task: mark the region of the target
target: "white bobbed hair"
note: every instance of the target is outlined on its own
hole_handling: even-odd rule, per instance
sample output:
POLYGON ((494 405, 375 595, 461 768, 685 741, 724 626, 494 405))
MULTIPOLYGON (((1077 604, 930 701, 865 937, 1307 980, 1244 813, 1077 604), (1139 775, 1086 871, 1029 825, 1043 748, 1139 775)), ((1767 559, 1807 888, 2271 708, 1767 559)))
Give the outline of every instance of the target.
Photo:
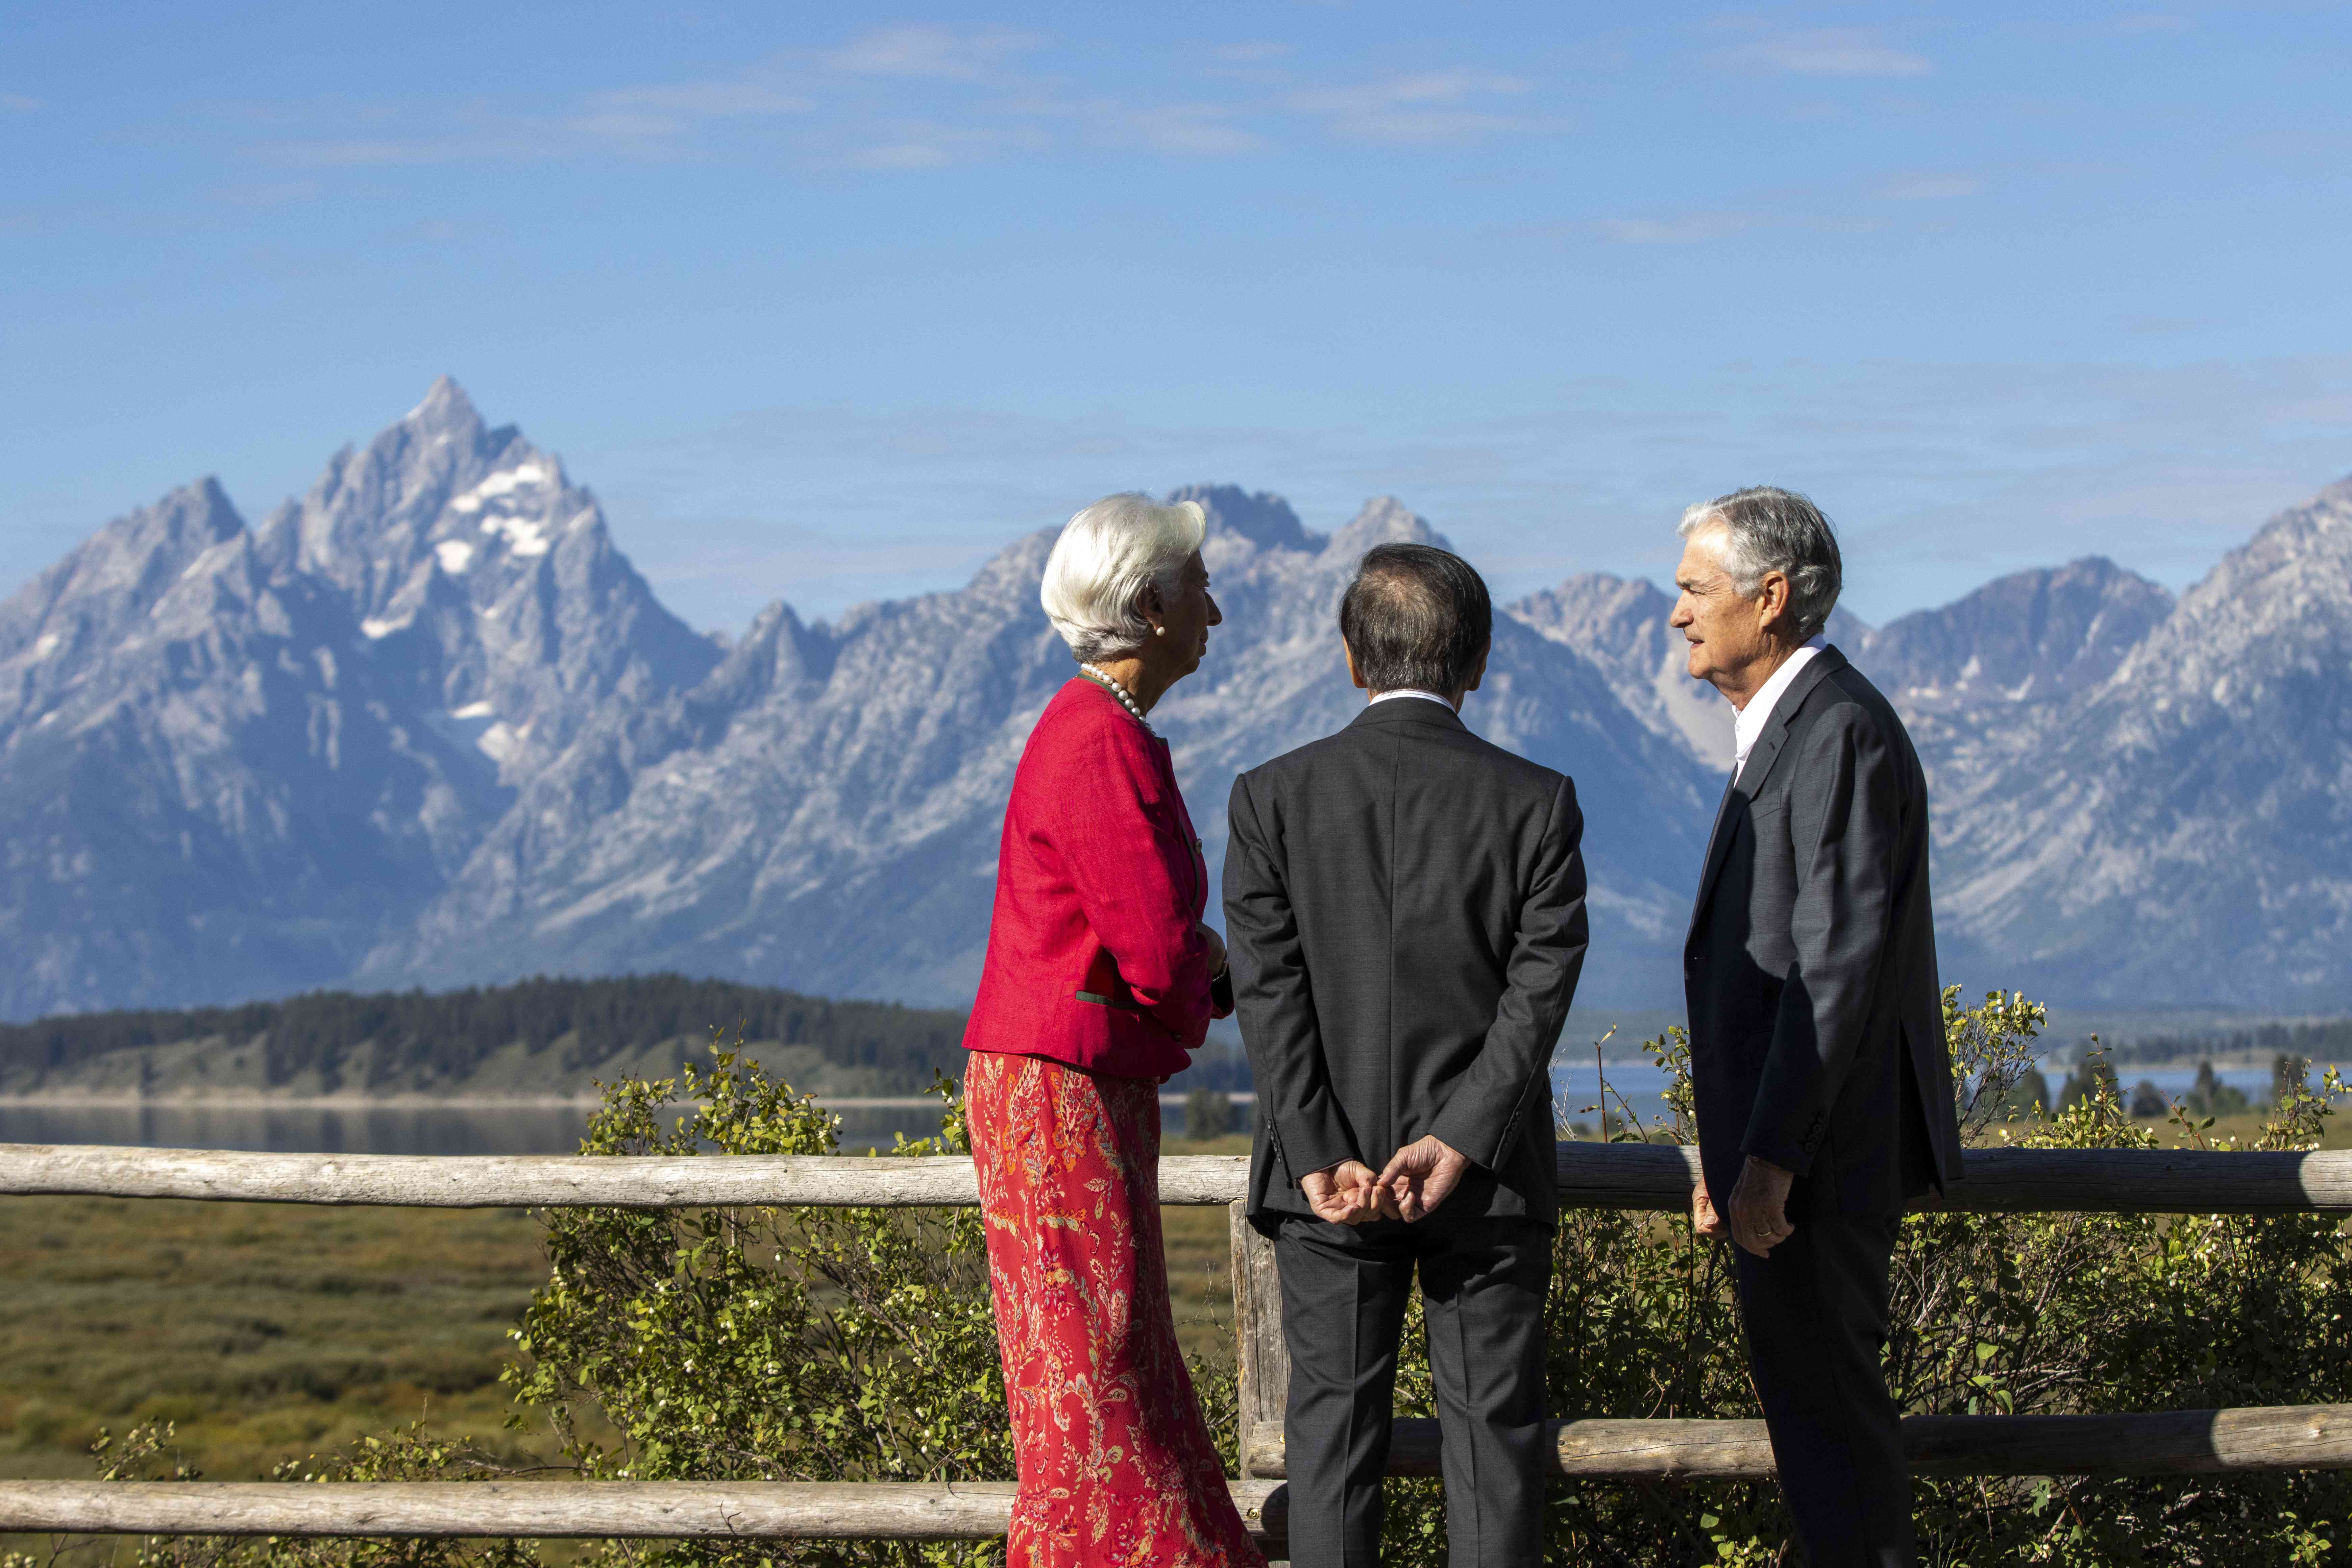
POLYGON ((1140 607, 1146 587, 1157 585, 1164 601, 1171 601, 1180 588, 1181 569, 1205 539, 1206 517, 1201 504, 1189 500, 1162 505, 1139 493, 1122 493, 1102 499, 1076 513, 1065 527, 1045 564, 1039 598, 1049 619, 1080 662, 1094 662, 1132 654, 1152 635, 1140 607))

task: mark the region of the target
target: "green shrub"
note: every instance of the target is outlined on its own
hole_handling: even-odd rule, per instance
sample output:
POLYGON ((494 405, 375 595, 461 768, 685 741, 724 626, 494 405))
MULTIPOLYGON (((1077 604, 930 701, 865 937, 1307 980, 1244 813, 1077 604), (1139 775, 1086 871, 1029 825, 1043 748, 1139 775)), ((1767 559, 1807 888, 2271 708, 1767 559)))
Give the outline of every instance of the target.
POLYGON ((1184 1134, 1192 1140, 1206 1140, 1224 1137, 1234 1131, 1236 1119, 1229 1092, 1207 1088, 1192 1089, 1184 1100, 1184 1134))
MULTIPOLYGON (((1889 1384, 1909 1412, 2053 1414, 2352 1400, 2352 1266, 2336 1219, 2321 1216, 1917 1214, 1905 1222, 1894 1264, 1889 1384)), ((1915 1493, 1927 1563, 2291 1564, 2334 1561, 2351 1533, 2352 1486, 2336 1471, 2285 1475, 2118 1480, 2083 1478, 1921 1479, 1915 1493)), ((1685 1217, 1574 1209, 1559 1230, 1549 1325, 1549 1408, 1559 1416, 1755 1417, 1729 1287, 1727 1243, 1698 1242, 1685 1217)), ((1550 1561, 1649 1565, 1781 1563, 1789 1526, 1775 1487, 1761 1482, 1559 1484, 1550 1501, 1550 1561)), ((2014 1090, 2030 1068, 2043 1010, 2020 996, 1990 994, 1978 1008, 1961 1009, 1956 986, 1946 994, 1947 1034, 1969 1142, 2074 1149, 2157 1147, 2157 1134, 2126 1116, 2103 1058, 2084 1063, 2071 1103, 2053 1118, 2014 1090)), ((1442 1509, 1434 1482, 1393 1486, 1387 1562, 1419 1566, 1444 1562, 1442 1509)), ((2297 1086, 2255 1147, 2315 1149, 2335 1080, 2319 1096, 2297 1086)), ((1618 1135, 1693 1139, 1686 1040, 1678 1031, 1651 1045, 1671 1077, 1672 1125, 1618 1135)), ((1433 1415, 1425 1361, 1416 1355, 1400 1379, 1400 1410, 1433 1415)), ((2182 1111, 2174 1123, 2199 1143, 2210 1125, 2182 1111)))

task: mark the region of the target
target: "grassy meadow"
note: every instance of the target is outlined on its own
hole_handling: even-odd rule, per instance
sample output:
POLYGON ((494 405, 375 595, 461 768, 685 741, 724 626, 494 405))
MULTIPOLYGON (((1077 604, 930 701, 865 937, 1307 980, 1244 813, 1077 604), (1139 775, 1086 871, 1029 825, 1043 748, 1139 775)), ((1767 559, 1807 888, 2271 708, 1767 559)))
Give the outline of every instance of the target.
POLYGON ((10 1373, 0 1391, 0 1466, 17 1478, 84 1478, 93 1473, 87 1450, 100 1428, 173 1421, 187 1463, 216 1479, 257 1479, 274 1465, 427 1415, 436 1426, 510 1451, 518 1436, 501 1430, 509 1405, 497 1375, 509 1349, 505 1336, 545 1272, 537 1222, 523 1210, 445 1211, 67 1197, 14 1197, 0 1202, 0 1354, 10 1373))
MULTIPOLYGON (((546 1270, 539 1222, 525 1210, 433 1210, 60 1197, 0 1199, 0 1474, 14 1478, 85 1479, 94 1473, 87 1450, 100 1428, 171 1420, 186 1463, 214 1479, 257 1479, 275 1466, 418 1418, 519 1459, 554 1458, 543 1432, 505 1430, 510 1405, 497 1374, 512 1352, 507 1336, 546 1270)), ((1199 1353, 1230 1358, 1231 1296, 1225 1211, 1194 1207, 1164 1210, 1167 1254, 1184 1344, 1199 1353)), ((1170 1142, 1168 1153, 1246 1152, 1244 1138, 1170 1142)))

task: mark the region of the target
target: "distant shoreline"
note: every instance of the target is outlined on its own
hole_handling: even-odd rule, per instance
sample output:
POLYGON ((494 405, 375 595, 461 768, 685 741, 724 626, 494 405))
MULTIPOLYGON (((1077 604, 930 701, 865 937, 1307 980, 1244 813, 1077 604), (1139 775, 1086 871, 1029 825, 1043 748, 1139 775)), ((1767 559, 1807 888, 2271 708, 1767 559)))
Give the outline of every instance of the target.
MULTIPOLYGON (((593 1093, 568 1096, 434 1095, 410 1093, 387 1096, 153 1096, 51 1093, 30 1095, 0 1095, 0 1109, 195 1110, 371 1110, 562 1109, 599 1106, 603 1098, 593 1093)), ((836 1099, 817 1096, 818 1103, 829 1109, 914 1109, 939 1103, 929 1096, 836 1099)))
MULTIPOLYGON (((34 1094, 0 1094, 0 1110, 92 1110, 168 1112, 345 1111, 475 1111, 587 1109, 602 1104, 602 1097, 593 1092, 572 1095, 428 1094, 300 1096, 149 1096, 63 1091, 34 1094)), ((2119 1080, 2151 1073, 2193 1071, 2207 1059, 2220 1071, 2244 1072, 2270 1068, 2269 1054, 2231 1054, 2155 1062, 2110 1062, 2119 1080)), ((935 1110, 940 1103, 932 1094, 835 1098, 819 1094, 813 1098, 828 1111, 935 1110)), ((1554 1070, 1590 1071, 1591 1064, 1566 1053, 1553 1062, 1554 1070)), ((2044 1059, 2037 1063, 2045 1074, 2071 1072, 2080 1062, 2044 1059)), ((1604 1074, 1624 1068, 1648 1068, 1654 1065, 1644 1058, 1604 1062, 1604 1074)), ((1247 1090, 1224 1091, 1237 1103, 1253 1102, 1257 1096, 1247 1090)), ((1163 1104, 1181 1103, 1185 1093, 1162 1091, 1163 1104)), ((2314 1063, 2311 1069, 2315 1077, 2331 1064, 2314 1063)))

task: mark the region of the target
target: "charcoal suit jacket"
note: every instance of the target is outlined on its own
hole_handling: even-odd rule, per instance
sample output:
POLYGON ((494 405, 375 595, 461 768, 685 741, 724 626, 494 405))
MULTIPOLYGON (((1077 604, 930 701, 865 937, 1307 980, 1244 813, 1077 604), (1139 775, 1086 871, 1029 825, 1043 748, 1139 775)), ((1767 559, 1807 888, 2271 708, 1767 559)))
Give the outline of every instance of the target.
POLYGON ((1585 877, 1580 849, 1582 822, 1570 780, 1475 737, 1448 706, 1405 696, 1371 704, 1344 730, 1238 776, 1231 795, 1223 889, 1235 1007, 1260 1096, 1249 1212, 1265 1229, 1308 1210, 1297 1179, 1350 1156, 1379 1171, 1396 1149, 1431 1133, 1470 1159, 1474 1167, 1440 1211, 1446 1217, 1526 1216, 1549 1226, 1557 1216, 1557 1163, 1549 1069, 1586 951, 1585 877))
POLYGON ((1704 868, 1684 957, 1694 1080, 1705 1181, 1722 1209, 1748 1154, 1799 1173, 1790 1209, 1885 1215, 1899 1212, 1909 1199, 1959 1177, 1961 1158, 1941 1008, 1929 885, 1928 805, 1924 773, 1898 715, 1833 646, 1807 662, 1783 693, 1723 800, 1704 868))

